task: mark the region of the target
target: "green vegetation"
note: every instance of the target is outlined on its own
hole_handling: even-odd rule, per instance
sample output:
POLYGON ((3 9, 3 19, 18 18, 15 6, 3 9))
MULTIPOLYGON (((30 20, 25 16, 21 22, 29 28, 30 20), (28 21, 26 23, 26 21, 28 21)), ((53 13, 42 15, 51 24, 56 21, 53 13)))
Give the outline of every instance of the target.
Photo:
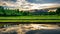
POLYGON ((59 17, 60 13, 60 7, 59 9, 58 7, 56 12, 38 12, 40 11, 36 12, 38 11, 34 12, 24 11, 19 11, 19 9, 13 10, 8 9, 4 9, 4 7, 0 6, 0 22, 60 22, 60 15, 59 17))
POLYGON ((35 12, 23 11, 19 11, 19 9, 13 10, 8 9, 4 9, 4 7, 0 6, 0 16, 4 16, 2 15, 7 16, 26 16, 30 15, 28 16, 33 15, 60 15, 60 7, 59 9, 58 7, 56 12, 47 12, 49 11, 45 12, 41 11, 42 10, 39 11, 35 10, 35 12))
POLYGON ((7 17, 0 17, 0 22, 60 22, 60 16, 52 15, 53 16, 46 15, 48 16, 15 16, 11 17, 13 16, 7 17))
POLYGON ((52 15, 45 15, 47 16, 42 15, 40 16, 6 16, 8 17, 1 16, 0 19, 13 19, 11 20, 16 19, 60 19, 60 16, 52 15))
POLYGON ((60 14, 60 8, 57 8, 56 14, 57 13, 59 16, 60 14))

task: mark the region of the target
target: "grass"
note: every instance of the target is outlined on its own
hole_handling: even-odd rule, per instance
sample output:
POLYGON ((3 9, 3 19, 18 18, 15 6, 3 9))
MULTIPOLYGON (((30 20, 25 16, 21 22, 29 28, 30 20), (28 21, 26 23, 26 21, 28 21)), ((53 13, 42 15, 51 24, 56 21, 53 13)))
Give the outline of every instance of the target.
POLYGON ((48 15, 46 16, 9 16, 5 17, 1 16, 0 18, 0 22, 60 22, 60 16, 54 15, 48 15))

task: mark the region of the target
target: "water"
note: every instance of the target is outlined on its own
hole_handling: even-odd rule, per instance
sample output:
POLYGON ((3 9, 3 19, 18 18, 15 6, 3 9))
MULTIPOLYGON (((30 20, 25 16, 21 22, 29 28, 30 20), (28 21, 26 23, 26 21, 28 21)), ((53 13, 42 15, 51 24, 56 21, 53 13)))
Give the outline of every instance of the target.
POLYGON ((0 34, 60 34, 60 29, 59 25, 49 24, 20 24, 18 25, 14 25, 10 26, 0 29, 0 34))
POLYGON ((27 32, 26 34, 60 34, 60 29, 56 29, 58 30, 32 30, 27 32))

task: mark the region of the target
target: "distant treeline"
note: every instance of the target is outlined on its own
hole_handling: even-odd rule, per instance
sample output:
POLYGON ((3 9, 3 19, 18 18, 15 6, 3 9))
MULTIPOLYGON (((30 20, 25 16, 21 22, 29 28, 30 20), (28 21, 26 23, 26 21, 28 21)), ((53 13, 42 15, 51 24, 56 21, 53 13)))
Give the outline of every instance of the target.
POLYGON ((22 16, 33 15, 60 15, 60 8, 57 8, 56 12, 43 12, 37 11, 33 12, 25 11, 19 11, 19 9, 13 10, 8 9, 4 9, 4 7, 0 6, 0 16, 18 16, 16 15, 22 16))

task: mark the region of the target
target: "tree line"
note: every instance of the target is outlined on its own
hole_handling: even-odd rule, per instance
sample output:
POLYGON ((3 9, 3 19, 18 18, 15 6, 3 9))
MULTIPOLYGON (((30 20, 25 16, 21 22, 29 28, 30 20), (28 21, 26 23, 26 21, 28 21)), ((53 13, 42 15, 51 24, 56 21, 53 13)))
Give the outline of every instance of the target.
POLYGON ((13 10, 8 9, 4 9, 4 7, 0 6, 0 16, 18 16, 16 15, 21 16, 33 15, 60 15, 60 8, 57 8, 56 12, 36 12, 38 11, 34 12, 24 11, 19 11, 19 9, 13 10))

